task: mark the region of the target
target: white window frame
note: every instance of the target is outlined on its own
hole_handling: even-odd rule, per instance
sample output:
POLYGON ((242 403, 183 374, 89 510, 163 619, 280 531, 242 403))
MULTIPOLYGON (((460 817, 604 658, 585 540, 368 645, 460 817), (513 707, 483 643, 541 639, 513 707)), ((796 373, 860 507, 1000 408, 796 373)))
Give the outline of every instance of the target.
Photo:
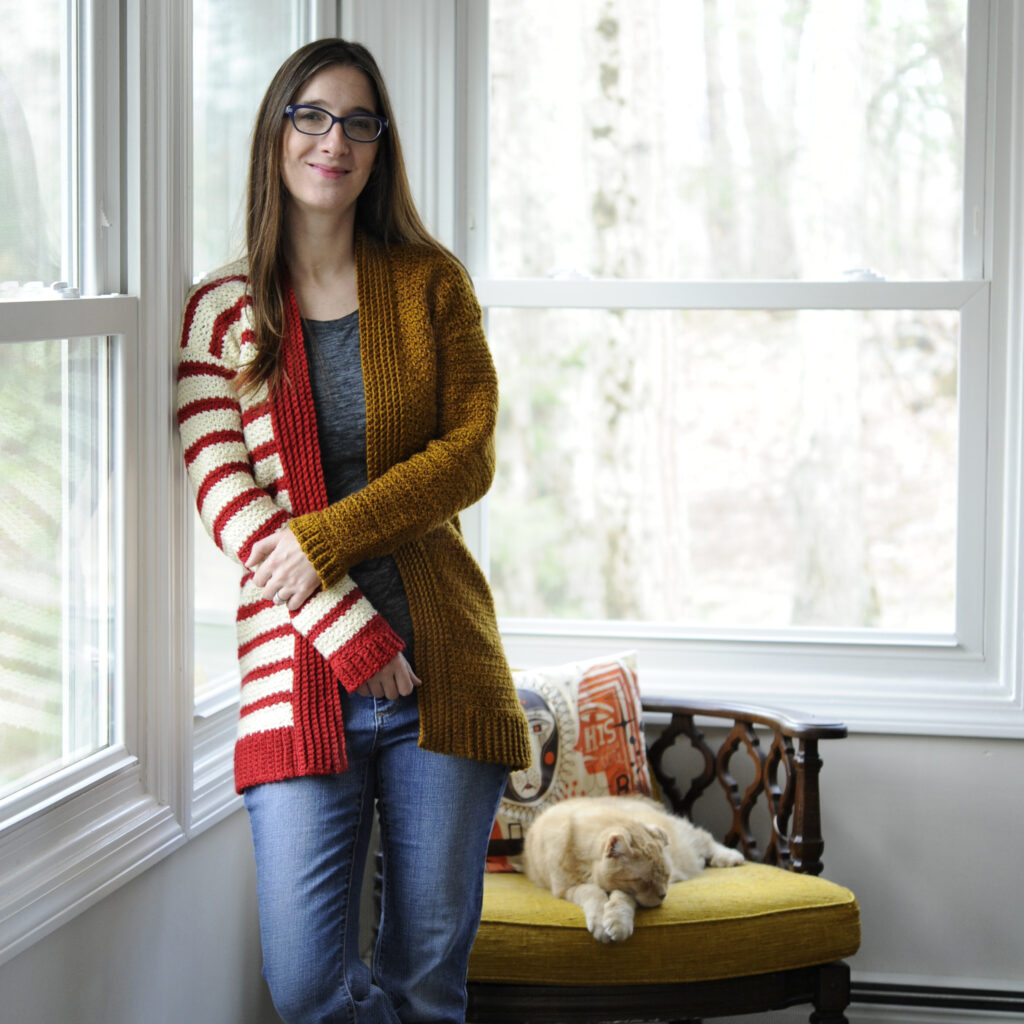
MULTIPOLYGON (((487 4, 456 0, 459 48, 457 93, 466 99, 453 182, 461 201, 456 249, 473 273, 481 304, 487 308, 778 309, 949 309, 962 315, 958 506, 956 632, 949 635, 882 634, 875 632, 668 629, 636 623, 503 620, 502 629, 509 657, 516 666, 549 663, 628 648, 638 650, 645 691, 793 703, 866 732, 1024 737, 1024 707, 1020 567, 1024 531, 1021 428, 1024 399, 1022 287, 1024 272, 1024 9, 1009 0, 972 0, 969 13, 964 267, 962 280, 897 282, 842 281, 595 281, 491 278, 487 269, 487 4)), ((474 525, 481 561, 487 562, 486 517, 481 513, 474 525)))
MULTIPOLYGON (((233 786, 233 751, 238 695, 195 706, 192 637, 191 496, 175 426, 174 387, 181 309, 191 272, 191 3, 160 0, 73 0, 80 55, 74 66, 81 112, 71 127, 78 148, 79 179, 71 199, 79 211, 79 246, 71 262, 82 269, 80 299, 0 301, 0 344, 68 337, 108 337, 113 352, 118 522, 115 526, 117 637, 114 674, 115 736, 110 746, 0 801, 0 965, 242 806, 233 786)), ((337 0, 299 0, 310 38, 336 33, 339 17, 337 0)))
POLYGON ((177 169, 163 158, 176 150, 181 124, 173 103, 171 64, 187 28, 187 9, 151 1, 130 6, 125 23, 118 0, 79 0, 74 8, 79 57, 69 63, 77 75, 78 119, 71 113, 79 166, 78 187, 71 199, 79 211, 78 251, 72 256, 84 297, 3 302, 0 343, 93 336, 110 338, 114 382, 112 420, 115 442, 114 558, 120 570, 115 581, 116 643, 112 678, 115 727, 109 747, 20 791, 0 805, 0 963, 14 955, 186 841, 187 806, 181 755, 189 740, 176 679, 180 674, 180 573, 175 565, 176 537, 168 521, 174 480, 167 470, 172 452, 169 435, 169 289, 157 276, 178 272, 173 223, 161 224, 160 205, 177 169), (121 137, 122 123, 127 139, 145 139, 151 144, 132 152, 121 137), (120 61, 122 31, 127 39, 127 64, 120 61), (122 153, 127 155, 126 180, 121 181, 122 153))

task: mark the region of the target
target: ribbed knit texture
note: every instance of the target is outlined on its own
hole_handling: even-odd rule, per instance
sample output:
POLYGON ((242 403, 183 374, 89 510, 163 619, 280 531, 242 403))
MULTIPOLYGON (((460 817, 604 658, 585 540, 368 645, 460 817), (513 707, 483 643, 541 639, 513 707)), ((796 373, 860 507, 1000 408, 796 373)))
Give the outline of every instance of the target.
POLYGON ((240 401, 231 383, 252 342, 243 266, 198 287, 186 307, 179 378, 179 423, 202 518, 219 546, 243 563, 254 542, 288 523, 325 586, 295 616, 263 600, 248 572, 243 581, 238 617, 243 709, 235 755, 237 788, 272 779, 344 770, 344 747, 334 676, 351 691, 393 657, 402 643, 369 605, 347 575, 351 567, 380 554, 393 554, 408 596, 417 648, 422 747, 439 752, 526 768, 530 759, 527 726, 504 654, 488 585, 462 540, 457 515, 485 494, 493 477, 497 382, 470 282, 459 264, 428 248, 403 247, 388 251, 359 236, 356 248, 363 376, 366 390, 368 487, 327 508, 298 309, 290 296, 284 354, 287 384, 270 402, 264 389, 240 401))
MULTIPOLYGON (((201 285, 191 293, 184 315, 178 371, 178 419, 186 460, 202 521, 219 547, 243 565, 256 542, 283 527, 294 513, 323 507, 326 500, 318 452, 315 419, 302 342, 285 346, 285 368, 294 386, 282 388, 271 402, 265 389, 240 400, 233 383, 237 370, 251 356, 252 336, 245 276, 227 273, 201 285)), ((314 595, 296 614, 265 599, 247 570, 241 578, 237 623, 241 680, 241 711, 235 753, 235 781, 238 791, 254 784, 301 775, 335 773, 347 768, 338 684, 352 692, 404 648, 401 640, 374 610, 347 575, 314 595)))
POLYGON ((467 549, 458 526, 458 512, 479 500, 491 486, 494 470, 494 435, 498 404, 497 378, 481 324, 481 312, 466 273, 456 262, 429 248, 406 246, 387 251, 361 235, 356 244, 362 361, 367 410, 367 487, 323 510, 294 517, 289 525, 326 586, 334 583, 354 565, 381 554, 393 553, 407 591, 415 636, 421 722, 420 743, 424 748, 522 768, 530 763, 528 729, 503 651, 489 586, 467 549))

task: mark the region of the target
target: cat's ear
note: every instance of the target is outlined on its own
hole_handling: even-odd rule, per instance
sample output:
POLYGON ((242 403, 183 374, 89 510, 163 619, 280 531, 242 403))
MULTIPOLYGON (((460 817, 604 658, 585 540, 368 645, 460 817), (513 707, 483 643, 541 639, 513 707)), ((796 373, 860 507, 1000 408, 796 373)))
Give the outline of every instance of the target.
POLYGON ((668 845, 669 841, 668 833, 660 826, 653 824, 647 824, 646 828, 650 835, 663 845, 668 845))
POLYGON ((612 833, 606 838, 604 857, 614 859, 624 857, 627 851, 627 843, 625 838, 622 834, 616 833, 612 833))

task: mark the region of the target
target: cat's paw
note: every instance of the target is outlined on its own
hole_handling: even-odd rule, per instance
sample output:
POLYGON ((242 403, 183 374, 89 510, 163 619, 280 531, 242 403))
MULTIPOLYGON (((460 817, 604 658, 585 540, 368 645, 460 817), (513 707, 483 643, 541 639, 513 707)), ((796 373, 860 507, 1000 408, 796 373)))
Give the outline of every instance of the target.
POLYGON ((635 906, 631 898, 615 891, 610 897, 604 909, 602 918, 603 932, 608 937, 602 941, 622 942, 633 934, 635 906))
POLYGON ((713 867, 733 867, 744 863, 745 858, 740 851, 716 844, 711 857, 708 863, 713 867))
POLYGON ((602 902, 600 906, 592 906, 585 909, 585 915, 587 928, 594 938, 603 943, 607 943, 612 941, 605 928, 604 921, 605 904, 602 902))
POLYGON ((629 938, 633 932, 633 922, 632 918, 627 919, 619 918, 604 921, 604 933, 605 937, 601 941, 610 942, 620 942, 629 938))
POLYGON ((594 938, 601 942, 607 943, 611 940, 606 932, 604 924, 604 916, 607 898, 604 893, 600 893, 595 896, 589 893, 587 898, 582 900, 580 904, 584 912, 587 928, 594 938))

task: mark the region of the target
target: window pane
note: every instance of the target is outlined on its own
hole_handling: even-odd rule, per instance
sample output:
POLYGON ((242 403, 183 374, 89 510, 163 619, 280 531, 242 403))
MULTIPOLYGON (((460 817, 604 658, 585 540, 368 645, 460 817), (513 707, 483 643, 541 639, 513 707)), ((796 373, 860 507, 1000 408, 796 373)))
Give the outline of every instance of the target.
POLYGON ((248 170, 249 143, 257 108, 276 68, 299 43, 301 3, 261 4, 256 18, 251 0, 193 0, 193 167, 194 207, 193 230, 193 277, 198 278, 241 254, 244 238, 244 191, 248 170))
POLYGON ((69 213, 67 198, 70 167, 67 127, 70 112, 67 108, 66 4, 60 0, 0 0, 0 209, 0 282, 52 282, 69 277, 62 255, 72 231, 66 229, 69 213))
POLYGON ((0 591, 0 797, 104 747, 111 741, 111 650, 112 638, 111 467, 109 421, 107 339, 76 339, 0 345, 0 449, 3 453, 3 472, 0 476, 0 564, 4 584, 0 591))
POLYGON ((197 700, 216 692, 227 683, 234 686, 238 679, 238 671, 235 641, 235 618, 241 569, 218 549, 206 532, 197 512, 194 512, 194 638, 195 692, 197 700))
POLYGON ((703 627, 809 627, 952 632, 954 613, 958 352, 958 314, 945 312, 548 311, 493 309, 488 326, 502 385, 497 477, 490 499, 491 576, 500 615, 534 618, 620 619, 703 627))
MULTIPOLYGON (((276 68, 302 41, 304 3, 297 2, 262 5, 257 19, 253 17, 250 0, 193 0, 193 155, 194 191, 193 214, 193 279, 197 279, 243 253, 244 244, 244 195, 252 130, 259 103, 276 68)), ((218 691, 224 685, 238 680, 233 633, 240 569, 215 547, 195 514, 195 682, 197 699, 218 691)))
POLYGON ((905 0, 901 3, 767 0, 604 0, 491 0, 490 49, 491 86, 488 230, 491 273, 496 276, 543 276, 575 273, 607 277, 820 279, 868 268, 887 278, 954 278, 961 275, 962 193, 966 0, 905 0))

